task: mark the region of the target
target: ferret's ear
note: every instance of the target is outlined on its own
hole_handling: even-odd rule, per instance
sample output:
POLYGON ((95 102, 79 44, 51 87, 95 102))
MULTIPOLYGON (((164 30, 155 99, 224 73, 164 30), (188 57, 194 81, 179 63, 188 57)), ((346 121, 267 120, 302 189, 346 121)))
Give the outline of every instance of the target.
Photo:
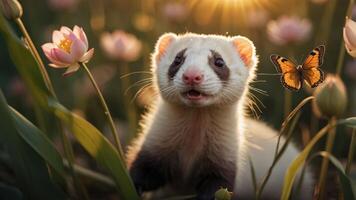
POLYGON ((236 37, 232 37, 232 41, 233 45, 240 57, 244 63, 248 68, 252 68, 256 66, 258 61, 257 60, 256 50, 254 45, 252 41, 245 37, 241 36, 234 36, 236 37))
POLYGON ((153 55, 156 62, 158 63, 166 52, 168 47, 171 45, 174 40, 176 40, 177 36, 176 34, 172 33, 165 33, 159 38, 155 46, 155 54, 153 55))

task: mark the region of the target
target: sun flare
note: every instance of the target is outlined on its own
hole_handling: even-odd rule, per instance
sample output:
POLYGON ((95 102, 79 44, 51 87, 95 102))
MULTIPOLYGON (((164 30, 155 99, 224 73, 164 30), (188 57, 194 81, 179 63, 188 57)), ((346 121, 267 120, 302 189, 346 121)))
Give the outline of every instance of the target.
POLYGON ((227 28, 243 26, 246 20, 245 19, 247 16, 248 12, 254 9, 265 9, 269 6, 271 1, 263 0, 189 0, 188 5, 191 10, 194 10, 195 16, 197 23, 204 25, 209 24, 214 20, 219 20, 220 28, 226 29, 227 28))

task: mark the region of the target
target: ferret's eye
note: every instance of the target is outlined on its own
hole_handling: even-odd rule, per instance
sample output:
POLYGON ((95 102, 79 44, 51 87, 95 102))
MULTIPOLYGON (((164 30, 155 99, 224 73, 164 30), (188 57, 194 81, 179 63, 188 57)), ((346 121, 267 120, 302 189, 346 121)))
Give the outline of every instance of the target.
POLYGON ((216 58, 214 63, 215 65, 216 66, 220 68, 224 67, 225 65, 225 63, 223 59, 221 58, 216 58))
POLYGON ((177 55, 174 60, 174 65, 180 65, 183 61, 184 57, 183 59, 183 56, 179 55, 177 55))

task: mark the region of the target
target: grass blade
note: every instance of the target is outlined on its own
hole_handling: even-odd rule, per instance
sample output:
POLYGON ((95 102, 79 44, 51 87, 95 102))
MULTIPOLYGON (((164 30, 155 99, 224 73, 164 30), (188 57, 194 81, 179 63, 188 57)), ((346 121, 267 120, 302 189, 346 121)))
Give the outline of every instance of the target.
POLYGON ((129 175, 128 174, 124 164, 120 157, 118 153, 109 141, 103 136, 101 132, 88 122, 80 117, 72 113, 55 101, 51 101, 50 105, 54 110, 55 115, 67 125, 70 129, 78 141, 86 150, 98 162, 107 169, 112 176, 122 198, 126 200, 134 200, 139 199, 129 175))
POLYGON ((343 165, 340 163, 338 159, 331 154, 325 151, 321 151, 311 156, 310 160, 311 160, 316 157, 319 156, 329 159, 329 161, 333 164, 337 171, 338 175, 340 179, 341 187, 344 195, 344 199, 356 199, 356 192, 353 187, 353 183, 351 179, 346 175, 343 165))
POLYGON ((66 199, 64 193, 54 184, 50 178, 46 164, 40 156, 21 138, 19 134, 5 99, 1 91, 0 92, 0 125, 3 129, 0 134, 0 141, 6 148, 11 157, 11 162, 16 178, 17 182, 27 199, 66 199))
POLYGON ((46 135, 23 116, 18 112, 14 109, 10 107, 10 112, 14 120, 17 132, 22 138, 25 141, 53 168, 61 175, 64 176, 65 174, 64 166, 61 155, 59 153, 55 148, 52 143, 47 137, 46 135))
POLYGON ((331 127, 330 124, 328 124, 315 135, 308 144, 298 156, 292 162, 288 168, 285 175, 283 187, 282 191, 281 200, 288 200, 292 189, 293 183, 299 169, 304 165, 307 158, 310 152, 314 146, 327 132, 331 127))

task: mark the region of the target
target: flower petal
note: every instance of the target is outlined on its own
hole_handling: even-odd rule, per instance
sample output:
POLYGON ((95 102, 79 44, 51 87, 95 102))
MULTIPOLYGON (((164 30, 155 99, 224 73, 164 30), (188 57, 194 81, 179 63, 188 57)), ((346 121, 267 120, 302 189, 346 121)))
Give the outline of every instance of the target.
POLYGON ((64 36, 62 32, 55 30, 54 32, 53 30, 52 36, 52 40, 54 44, 59 45, 62 39, 63 41, 64 37, 64 36))
POLYGON ((347 18, 346 21, 346 22, 345 26, 349 27, 354 31, 352 32, 356 32, 356 22, 351 19, 347 18))
POLYGON ((65 26, 63 26, 60 28, 60 32, 61 32, 66 35, 70 35, 68 34, 72 33, 72 30, 69 28, 65 26))
POLYGON ((80 40, 79 39, 75 39, 74 41, 73 39, 73 42, 71 46, 71 50, 70 53, 72 57, 73 57, 75 61, 77 61, 85 54, 86 50, 85 44, 80 40))
POLYGON ((57 47, 53 44, 51 43, 47 43, 41 46, 43 51, 44 51, 45 56, 54 64, 58 66, 64 66, 64 67, 68 65, 69 64, 66 64, 57 60, 57 58, 52 54, 52 50, 56 48, 57 47))
POLYGON ((356 49, 356 30, 355 30, 348 26, 347 25, 344 29, 346 41, 345 42, 347 41, 349 44, 349 48, 354 49, 356 49))
POLYGON ((49 56, 52 49, 57 47, 52 43, 46 43, 41 46, 41 47, 47 57, 49 56))
POLYGON ((62 75, 66 77, 72 74, 77 71, 80 67, 81 66, 77 63, 76 63, 72 65, 68 67, 68 68, 64 74, 62 75))
POLYGON ((59 65, 51 63, 51 64, 48 65, 54 68, 66 68, 69 66, 67 65, 59 65))
POLYGON ((82 56, 79 60, 81 62, 86 63, 90 60, 94 53, 94 48, 91 49, 82 56))
POLYGON ((75 62, 75 61, 74 57, 61 49, 57 48, 53 48, 55 49, 52 49, 51 53, 54 58, 58 61, 62 63, 71 64, 75 62))
POLYGON ((348 51, 350 49, 351 45, 348 39, 346 34, 346 30, 344 26, 343 31, 343 38, 345 43, 345 47, 348 51))
POLYGON ((75 27, 74 25, 73 32, 77 37, 78 38, 86 45, 86 49, 88 49, 88 41, 85 33, 83 29, 80 27, 76 25, 75 27))

